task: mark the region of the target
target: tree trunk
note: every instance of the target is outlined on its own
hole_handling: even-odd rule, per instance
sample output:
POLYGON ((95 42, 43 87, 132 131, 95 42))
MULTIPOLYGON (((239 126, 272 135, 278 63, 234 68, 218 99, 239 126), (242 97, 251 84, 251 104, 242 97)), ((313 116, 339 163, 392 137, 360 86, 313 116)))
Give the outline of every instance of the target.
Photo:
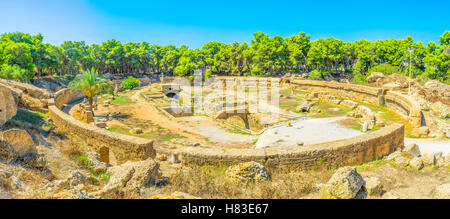
POLYGON ((88 96, 88 100, 90 107, 91 107, 93 116, 94 116, 94 112, 93 101, 93 96, 88 96))

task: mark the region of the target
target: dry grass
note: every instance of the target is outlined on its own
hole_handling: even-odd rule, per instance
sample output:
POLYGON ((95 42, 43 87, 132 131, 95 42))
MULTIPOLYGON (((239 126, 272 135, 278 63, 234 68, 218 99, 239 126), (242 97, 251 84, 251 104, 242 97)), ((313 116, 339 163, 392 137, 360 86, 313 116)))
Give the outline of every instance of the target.
POLYGON ((58 146, 60 147, 60 151, 64 154, 70 157, 76 156, 81 154, 81 152, 80 147, 76 144, 72 144, 68 142, 61 142, 58 146))
POLYGON ((227 198, 250 199, 291 199, 304 197, 315 192, 314 188, 317 183, 324 183, 332 176, 332 171, 326 170, 304 172, 300 171, 285 173, 280 173, 276 172, 271 175, 271 180, 258 182, 249 184, 242 184, 230 182, 224 177, 225 167, 213 167, 207 166, 199 169, 193 169, 185 167, 178 170, 169 177, 170 184, 162 188, 162 192, 167 193, 171 193, 177 191, 184 192, 202 198, 227 198))
POLYGON ((48 192, 44 189, 42 187, 44 184, 45 179, 42 176, 39 171, 27 169, 25 169, 19 166, 13 166, 11 167, 14 173, 14 175, 26 185, 27 189, 20 191, 20 189, 16 189, 12 191, 14 191, 14 198, 38 199, 42 199, 49 198, 49 196, 48 192))

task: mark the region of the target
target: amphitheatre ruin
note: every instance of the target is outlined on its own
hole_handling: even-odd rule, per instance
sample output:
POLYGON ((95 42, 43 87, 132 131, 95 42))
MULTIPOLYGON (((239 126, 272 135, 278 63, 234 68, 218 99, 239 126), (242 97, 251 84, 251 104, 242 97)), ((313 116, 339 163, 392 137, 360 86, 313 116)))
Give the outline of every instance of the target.
MULTIPOLYGON (((109 77, 112 91, 95 97, 93 106, 89 105, 83 93, 71 91, 64 82, 51 78, 43 79, 38 83, 43 89, 33 85, 4 80, 0 81, 2 102, 0 106, 0 121, 10 128, 22 127, 30 132, 35 140, 27 151, 45 151, 52 156, 66 150, 73 150, 67 144, 81 145, 74 154, 88 154, 85 168, 98 178, 100 173, 107 175, 107 179, 75 196, 72 187, 56 187, 52 197, 74 198, 83 194, 87 197, 135 197, 128 194, 135 189, 139 191, 151 181, 157 191, 143 197, 196 197, 185 193, 164 194, 161 189, 171 182, 170 174, 180 175, 179 168, 202 169, 208 168, 217 171, 228 168, 220 177, 235 179, 243 176, 230 176, 231 169, 237 165, 253 173, 247 173, 254 177, 263 169, 265 179, 270 173, 285 174, 313 171, 327 171, 349 166, 364 167, 381 163, 392 163, 390 168, 402 168, 424 171, 429 166, 439 167, 439 173, 426 173, 444 175, 443 181, 448 180, 449 155, 448 124, 444 121, 436 119, 435 113, 424 107, 420 99, 411 97, 405 90, 389 86, 393 83, 359 85, 336 81, 320 81, 306 80, 304 75, 289 74, 281 77, 240 77, 220 76, 204 79, 200 71, 199 77, 192 81, 179 77, 140 77, 138 88, 124 89, 122 82, 125 77, 109 77), (28 110, 45 113, 46 125, 38 127, 11 118, 28 110), (132 167, 134 176, 121 189, 121 173, 132 167), (44 133, 46 140, 35 136, 44 133), (135 184, 136 188, 129 188, 128 184, 135 184)), ((67 179, 58 179, 47 164, 59 162, 49 160, 40 165, 41 157, 34 155, 28 160, 22 159, 20 150, 25 146, 7 140, 10 130, 4 127, 2 147, 15 147, 18 159, 42 172, 48 180, 69 186, 76 177, 71 170, 67 179)), ((449 99, 423 89, 423 101, 427 98, 449 99)), ((314 190, 311 197, 324 197, 323 188, 314 190)), ((381 197, 376 191, 367 184, 366 188, 373 197, 381 197)), ((373 74, 372 82, 380 82, 379 75, 373 74)), ((397 197, 391 194, 382 197, 397 197)), ((380 187, 378 180, 374 187, 380 187)), ((439 113, 449 113, 445 109, 439 113)))

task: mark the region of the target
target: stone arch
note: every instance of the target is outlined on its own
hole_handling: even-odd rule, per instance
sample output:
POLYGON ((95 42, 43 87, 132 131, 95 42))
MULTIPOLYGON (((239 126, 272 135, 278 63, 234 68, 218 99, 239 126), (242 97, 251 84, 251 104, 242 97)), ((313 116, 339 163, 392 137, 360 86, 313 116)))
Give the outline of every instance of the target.
POLYGON ((170 98, 173 98, 178 94, 171 92, 167 93, 166 96, 170 98))
POLYGON ((108 147, 101 147, 99 151, 100 157, 100 161, 104 162, 108 164, 110 164, 110 151, 108 147))

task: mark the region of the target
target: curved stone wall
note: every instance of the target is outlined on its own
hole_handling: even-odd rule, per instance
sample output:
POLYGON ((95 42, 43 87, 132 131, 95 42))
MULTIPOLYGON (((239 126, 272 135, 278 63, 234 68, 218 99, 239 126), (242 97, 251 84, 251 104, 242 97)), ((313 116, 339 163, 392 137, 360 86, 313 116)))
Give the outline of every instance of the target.
POLYGON ((61 108, 63 104, 66 104, 71 103, 74 101, 79 100, 84 98, 84 95, 80 92, 75 92, 73 93, 69 90, 71 89, 62 89, 60 90, 54 94, 54 104, 59 108, 61 108))
POLYGON ((254 161, 259 162, 269 168, 286 171, 297 169, 304 170, 311 169, 318 166, 334 167, 359 164, 380 158, 393 152, 395 148, 404 146, 404 126, 400 124, 394 124, 376 131, 355 137, 351 138, 328 142, 305 146, 288 147, 257 149, 242 149, 206 148, 190 147, 181 152, 183 164, 191 166, 216 165, 230 165, 242 162, 254 161))
POLYGON ((53 121, 58 129, 70 133, 72 133, 83 139, 89 146, 91 146, 103 154, 106 148, 108 152, 111 156, 108 157, 107 161, 111 161, 112 164, 122 164, 129 160, 134 161, 144 160, 150 157, 153 158, 157 155, 153 147, 153 141, 146 139, 111 132, 106 130, 77 120, 71 116, 63 112, 58 108, 64 104, 69 103, 77 97, 73 95, 65 89, 58 92, 55 96, 55 105, 49 106, 50 117, 53 121))
POLYGON ((414 136, 419 136, 418 132, 419 128, 427 125, 423 119, 420 107, 415 101, 408 97, 396 92, 383 90, 384 89, 360 85, 339 83, 337 82, 315 81, 307 80, 293 80, 289 82, 298 87, 298 88, 315 92, 321 91, 337 97, 355 100, 360 102, 364 102, 377 105, 384 104, 390 109, 400 112, 402 116, 409 120, 413 129, 411 134, 414 136))

